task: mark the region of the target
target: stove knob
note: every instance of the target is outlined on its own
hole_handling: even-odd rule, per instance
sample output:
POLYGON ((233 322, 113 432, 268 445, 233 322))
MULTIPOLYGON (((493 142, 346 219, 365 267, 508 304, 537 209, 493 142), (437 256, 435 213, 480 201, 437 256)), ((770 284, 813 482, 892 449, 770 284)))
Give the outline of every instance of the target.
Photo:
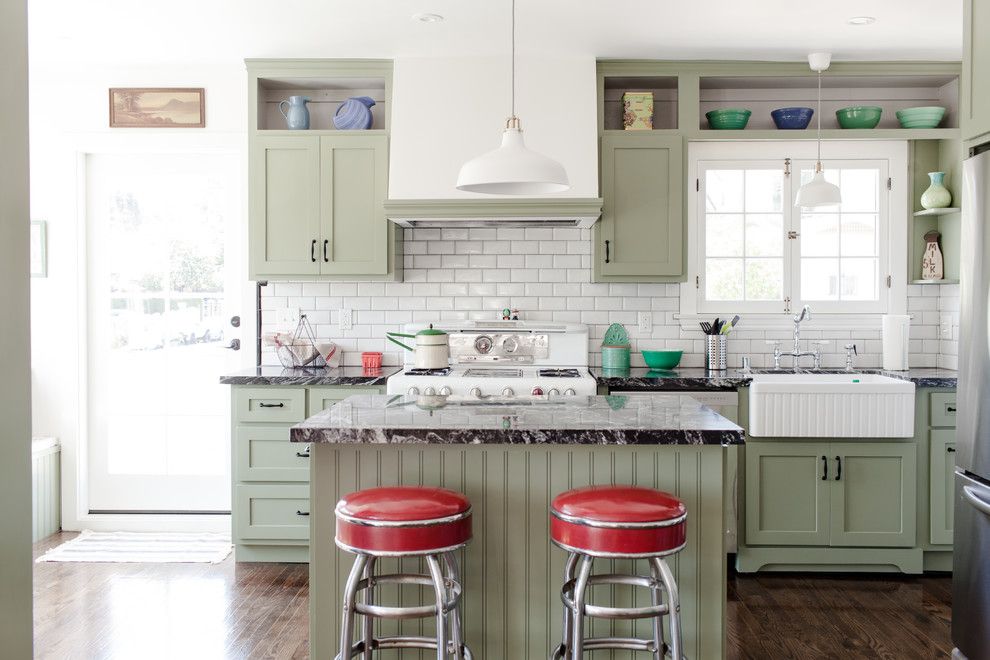
POLYGON ((481 388, 475 387, 470 390, 471 397, 472 396, 476 398, 481 398, 482 394, 480 389, 481 388))
POLYGON ((426 387, 423 393, 427 396, 434 396, 436 393, 435 389, 432 387, 426 387))
POLYGON ((560 394, 559 390, 555 388, 551 388, 547 393, 548 397, 551 396, 557 396, 560 394))
POLYGON ((518 347, 518 340, 514 337, 508 337, 503 341, 502 346, 503 350, 507 353, 512 353, 516 351, 518 347))
POLYGON ((575 389, 569 388, 564 391, 564 395, 568 396, 572 396, 576 395, 575 389))
POLYGON ((448 396, 452 394, 452 389, 446 386, 444 386, 439 390, 439 394, 443 396, 448 396))
POLYGON ((407 391, 407 395, 410 396, 417 396, 419 393, 419 389, 416 387, 410 387, 407 391))
POLYGON ((534 396, 541 396, 544 394, 543 389, 537 386, 532 389, 531 394, 534 396))
POLYGON ((501 391, 501 395, 504 397, 512 397, 514 394, 514 392, 511 388, 507 387, 501 391))

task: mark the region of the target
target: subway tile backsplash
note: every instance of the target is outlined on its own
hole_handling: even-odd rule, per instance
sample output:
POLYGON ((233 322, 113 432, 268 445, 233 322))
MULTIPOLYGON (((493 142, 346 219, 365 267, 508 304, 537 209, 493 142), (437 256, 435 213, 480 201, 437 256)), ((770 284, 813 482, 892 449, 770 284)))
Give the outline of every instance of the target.
MULTIPOLYGON (((401 364, 400 350, 384 340, 385 331, 398 330, 403 323, 498 318, 502 308, 518 309, 521 320, 587 323, 590 327, 590 364, 600 364, 600 342, 609 323, 624 323, 633 343, 633 366, 644 366, 638 350, 668 348, 685 350, 682 366, 703 366, 703 335, 699 329, 682 330, 676 317, 680 301, 678 284, 591 283, 591 229, 568 228, 404 229, 404 282, 273 282, 263 289, 264 331, 277 330, 276 308, 297 308, 307 315, 318 336, 330 338, 342 347, 344 364, 359 365, 362 351, 383 351, 385 364, 401 364), (353 309, 353 326, 347 331, 339 331, 336 317, 340 308, 353 309), (651 331, 640 332, 637 321, 640 311, 652 313, 651 331)), ((909 285, 908 290, 908 313, 912 315, 910 359, 911 366, 958 368, 959 285, 909 285), (951 327, 951 338, 943 337, 940 329, 945 319, 951 327)), ((860 353, 855 363, 861 367, 878 367, 882 363, 880 329, 816 330, 813 325, 802 332, 802 342, 823 341, 824 367, 845 366, 844 344, 855 342, 860 353)), ((784 349, 792 334, 789 329, 766 331, 746 329, 745 319, 728 341, 730 367, 741 365, 742 356, 750 356, 755 367, 772 365, 770 340, 782 340, 784 349)), ((273 351, 264 352, 263 363, 278 364, 273 351)))

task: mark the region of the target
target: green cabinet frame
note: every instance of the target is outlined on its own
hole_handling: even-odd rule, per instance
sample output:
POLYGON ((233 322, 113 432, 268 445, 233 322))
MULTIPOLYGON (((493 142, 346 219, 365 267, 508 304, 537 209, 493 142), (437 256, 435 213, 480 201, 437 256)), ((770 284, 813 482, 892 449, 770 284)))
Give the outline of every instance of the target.
POLYGON ((964 0, 964 19, 963 64, 960 94, 962 136, 964 140, 975 140, 981 137, 985 138, 990 131, 990 87, 985 83, 990 76, 990 42, 987 38, 987 34, 990 29, 990 5, 984 0, 964 0))
POLYGON ((931 430, 929 499, 930 503, 930 542, 934 545, 944 545, 953 543, 954 499, 955 433, 953 429, 931 430))
POLYGON ((828 544, 830 499, 829 495, 831 482, 823 478, 828 460, 828 443, 802 442, 786 442, 760 443, 752 442, 745 447, 745 471, 746 543, 754 545, 805 545, 820 546, 828 544))
POLYGON ((685 222, 683 199, 685 182, 683 138, 679 136, 607 132, 601 139, 601 184, 604 203, 602 219, 596 226, 594 233, 594 265, 596 281, 683 281, 685 270, 684 254, 685 222))

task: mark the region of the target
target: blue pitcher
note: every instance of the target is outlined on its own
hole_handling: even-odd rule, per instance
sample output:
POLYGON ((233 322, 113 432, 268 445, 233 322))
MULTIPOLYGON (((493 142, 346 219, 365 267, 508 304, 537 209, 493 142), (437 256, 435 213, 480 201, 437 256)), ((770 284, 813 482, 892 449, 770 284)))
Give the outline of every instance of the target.
POLYGON ((370 97, 363 96, 347 98, 338 108, 333 118, 334 126, 340 130, 365 130, 370 129, 373 123, 373 117, 370 108, 377 103, 370 97))
POLYGON ((310 115, 306 104, 312 100, 308 97, 302 96, 290 96, 287 101, 283 100, 277 105, 280 112, 286 120, 287 128, 291 130, 307 130, 310 126, 310 115))

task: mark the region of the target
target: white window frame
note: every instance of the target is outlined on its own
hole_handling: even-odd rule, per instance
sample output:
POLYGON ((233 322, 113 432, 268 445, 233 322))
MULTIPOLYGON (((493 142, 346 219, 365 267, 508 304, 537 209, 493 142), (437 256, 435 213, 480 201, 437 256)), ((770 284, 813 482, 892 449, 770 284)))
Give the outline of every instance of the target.
MULTIPOLYGON (((704 300, 704 171, 722 166, 737 167, 750 163, 756 168, 770 161, 779 161, 782 170, 786 159, 790 159, 791 184, 785 178, 785 194, 789 191, 792 204, 798 188, 800 169, 816 161, 815 141, 739 142, 696 142, 688 145, 688 280, 680 287, 681 301, 679 318, 683 327, 692 329, 699 318, 732 313, 747 314, 749 329, 783 327, 790 323, 790 315, 804 304, 800 300, 800 258, 791 258, 798 250, 785 248, 784 260, 785 276, 790 278, 790 306, 783 302, 721 302, 704 300)), ((879 277, 880 301, 811 302, 813 309, 823 315, 824 325, 879 327, 881 315, 885 313, 905 313, 907 296, 908 146, 906 141, 829 141, 822 144, 823 166, 849 167, 866 161, 881 168, 881 194, 878 224, 880 251, 879 277), (889 190, 884 190, 884 177, 890 181, 889 190)))

